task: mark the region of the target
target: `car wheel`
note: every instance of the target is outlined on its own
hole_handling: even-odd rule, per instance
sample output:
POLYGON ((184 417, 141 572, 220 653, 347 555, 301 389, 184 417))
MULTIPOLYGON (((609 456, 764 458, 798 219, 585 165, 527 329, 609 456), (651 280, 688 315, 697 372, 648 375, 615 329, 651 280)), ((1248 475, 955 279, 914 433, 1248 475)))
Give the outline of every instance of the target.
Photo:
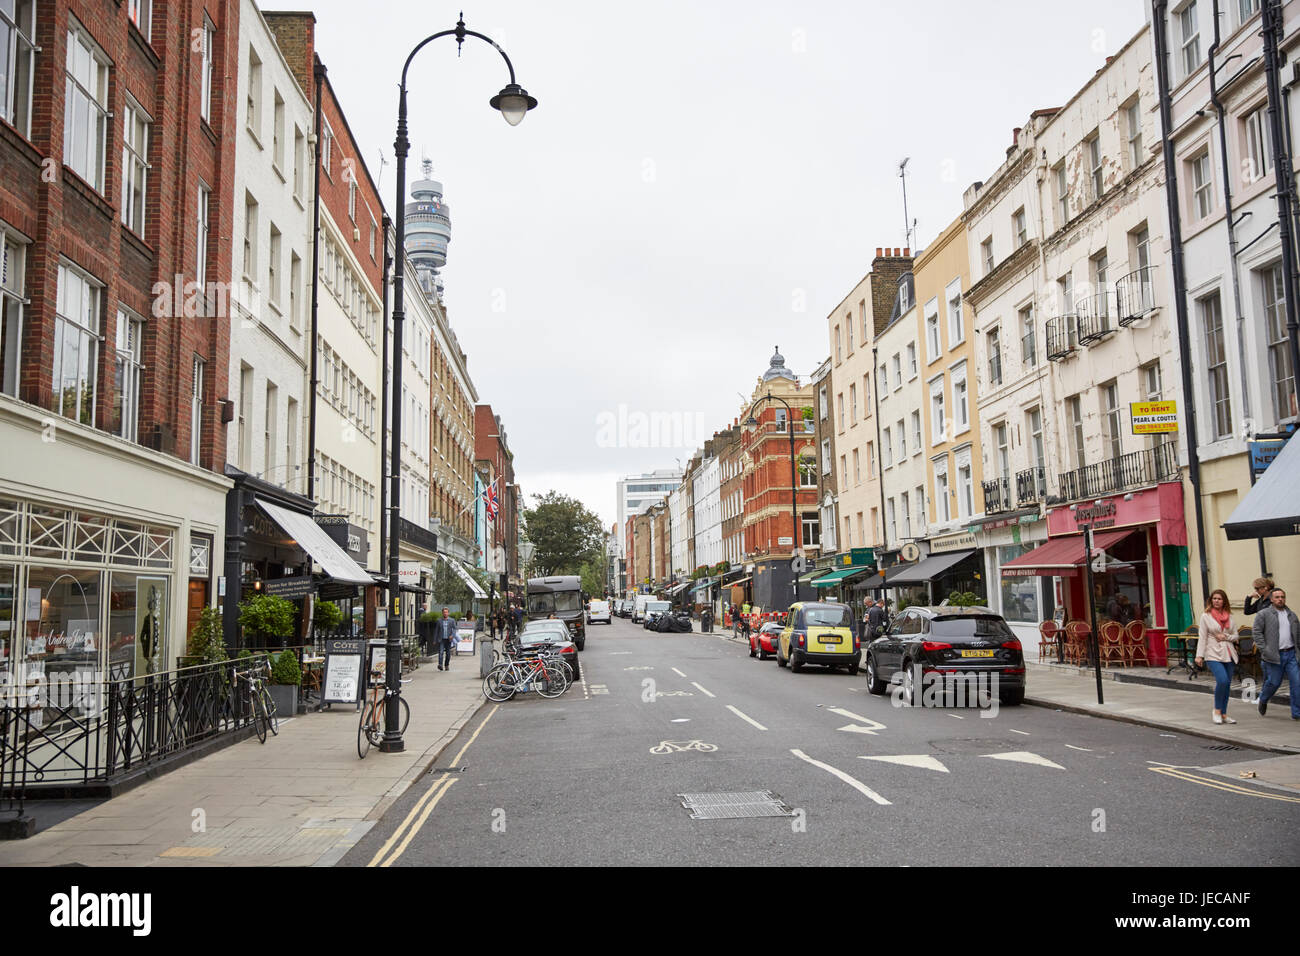
POLYGON ((585 646, 585 639, 576 642, 576 646, 579 652, 583 650, 585 646))
POLYGON ((847 671, 850 676, 856 676, 859 672, 859 663, 856 662, 848 666, 847 671))
POLYGON ((1025 696, 1025 689, 1022 687, 1000 691, 999 697, 1002 704, 1009 706, 1018 706, 1023 703, 1025 696))
POLYGON ((923 702, 917 697, 917 690, 915 686, 914 674, 911 662, 904 660, 903 665, 903 697, 904 703, 908 706, 923 706, 923 702))
POLYGON ((803 662, 799 659, 797 651, 792 651, 789 663, 791 672, 796 673, 801 672, 803 668, 803 662))
POLYGON ((756 649, 754 642, 750 641, 749 656, 752 658, 756 657, 758 652, 756 649))
POLYGON ((887 688, 887 684, 882 680, 879 679, 874 659, 869 653, 867 657, 866 668, 867 687, 870 694, 879 696, 884 694, 887 688))
POLYGON ((776 658, 778 666, 779 667, 783 668, 787 666, 787 660, 783 656, 780 649, 780 645, 778 644, 776 652, 776 658))

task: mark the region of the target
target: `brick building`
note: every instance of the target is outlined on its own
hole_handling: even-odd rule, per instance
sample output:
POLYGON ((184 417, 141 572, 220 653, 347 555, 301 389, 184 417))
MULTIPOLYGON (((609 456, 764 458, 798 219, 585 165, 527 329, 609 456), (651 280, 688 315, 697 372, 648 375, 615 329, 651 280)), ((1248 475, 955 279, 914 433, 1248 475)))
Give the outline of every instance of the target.
POLYGON ((519 501, 513 466, 513 454, 509 449, 506 432, 499 417, 489 404, 477 404, 474 409, 474 425, 475 459, 489 486, 495 483, 499 509, 496 519, 487 518, 488 554, 485 559, 487 569, 496 579, 503 573, 507 574, 517 597, 522 598, 522 581, 518 559, 519 501))
POLYGON ((226 487, 223 403, 228 395, 227 368, 234 140, 239 104, 234 102, 239 11, 236 0, 131 4, 26 0, 0 9, 0 29, 7 54, 0 85, 0 447, 0 618, 15 625, 0 636, 0 681, 53 678, 65 665, 46 658, 49 649, 77 647, 78 667, 119 678, 171 668, 197 612, 212 599, 222 546, 220 524, 226 487))

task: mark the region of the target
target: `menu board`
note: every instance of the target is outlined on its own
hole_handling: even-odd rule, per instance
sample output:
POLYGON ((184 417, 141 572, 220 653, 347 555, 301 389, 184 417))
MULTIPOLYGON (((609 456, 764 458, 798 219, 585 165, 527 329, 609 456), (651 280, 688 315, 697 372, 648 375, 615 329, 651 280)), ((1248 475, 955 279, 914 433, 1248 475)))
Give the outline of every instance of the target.
POLYGON ((474 642, 475 638, 474 625, 472 624, 461 624, 457 632, 457 638, 455 647, 457 654, 464 652, 472 654, 474 651, 474 642))
POLYGON ((361 667, 366 645, 363 639, 332 639, 325 642, 325 661, 321 703, 352 703, 358 701, 361 695, 361 667))

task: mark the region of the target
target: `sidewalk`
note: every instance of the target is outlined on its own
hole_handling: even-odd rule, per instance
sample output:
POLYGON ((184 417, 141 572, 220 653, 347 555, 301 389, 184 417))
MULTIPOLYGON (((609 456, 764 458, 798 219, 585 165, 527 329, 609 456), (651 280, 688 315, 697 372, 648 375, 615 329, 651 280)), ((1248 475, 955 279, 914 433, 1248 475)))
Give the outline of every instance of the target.
MULTIPOLYGON (((478 656, 461 655, 446 673, 431 663, 420 666, 402 688, 412 712, 403 754, 383 754, 372 748, 364 761, 358 758, 356 746, 359 715, 353 706, 336 704, 330 709, 280 721, 279 732, 263 745, 254 737, 187 765, 22 840, 0 842, 0 865, 153 865, 328 866, 340 860, 414 781, 421 777, 483 703, 478 656)), ((42 801, 29 801, 26 811, 40 822, 42 801)))
POLYGON ((1207 694, 1108 679, 1104 673, 1102 687, 1105 705, 1098 705, 1094 671, 1032 662, 1027 664, 1027 689, 1026 703, 1145 725, 1170 732, 1188 733, 1231 744, 1285 754, 1300 754, 1300 723, 1291 719, 1288 704, 1275 698, 1270 702, 1267 716, 1261 717, 1254 702, 1245 702, 1236 691, 1229 701, 1228 714, 1240 722, 1234 725, 1216 725, 1210 720, 1214 702, 1207 694))

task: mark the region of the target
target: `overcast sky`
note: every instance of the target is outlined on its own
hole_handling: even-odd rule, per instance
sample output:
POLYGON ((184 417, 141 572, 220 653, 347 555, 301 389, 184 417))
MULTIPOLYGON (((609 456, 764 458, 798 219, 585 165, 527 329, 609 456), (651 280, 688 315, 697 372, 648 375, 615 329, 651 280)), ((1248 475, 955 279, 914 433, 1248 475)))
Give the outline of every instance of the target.
MULTIPOLYGON (((825 316, 866 272, 876 247, 906 244, 898 162, 909 156, 907 198, 921 248, 960 213, 964 188, 992 173, 1032 109, 1063 104, 1144 23, 1145 0, 890 2, 537 3, 501 1, 465 5, 466 26, 495 38, 514 63, 518 80, 540 104, 514 129, 487 102, 508 81, 501 57, 483 41, 467 40, 459 61, 453 39, 441 39, 422 50, 409 76, 413 181, 426 154, 444 185, 453 223, 444 297, 478 392, 504 419, 520 483, 528 496, 553 488, 583 500, 608 526, 616 516, 615 482, 620 476, 684 463, 705 436, 735 418, 777 343, 791 368, 805 379, 828 354, 825 316), (680 447, 648 447, 617 427, 621 407, 627 424, 653 412, 672 414, 680 447)), ((396 209, 393 145, 401 63, 419 38, 454 26, 460 6, 407 0, 314 0, 318 49, 390 211, 396 209)))

